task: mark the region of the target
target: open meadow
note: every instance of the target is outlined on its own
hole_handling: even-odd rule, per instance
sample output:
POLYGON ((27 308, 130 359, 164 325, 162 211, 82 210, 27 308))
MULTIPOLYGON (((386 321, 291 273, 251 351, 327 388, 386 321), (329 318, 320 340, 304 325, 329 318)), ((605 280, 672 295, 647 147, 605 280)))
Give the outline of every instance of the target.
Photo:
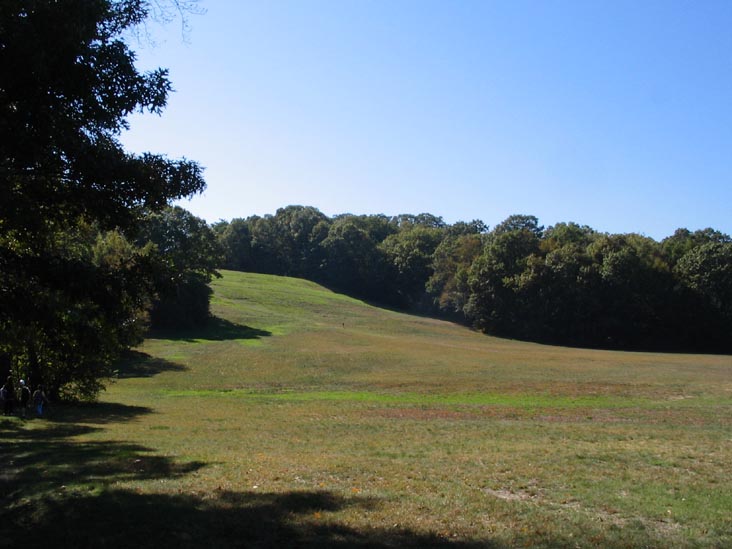
POLYGON ((532 547, 732 547, 732 356, 615 352, 546 346, 489 337, 452 323, 380 309, 302 280, 225 271, 212 285, 214 320, 208 328, 190 333, 156 334, 119 364, 119 374, 95 405, 57 407, 47 419, 1 418, 2 547, 48 545, 86 547, 223 547, 384 547, 389 546, 532 547))

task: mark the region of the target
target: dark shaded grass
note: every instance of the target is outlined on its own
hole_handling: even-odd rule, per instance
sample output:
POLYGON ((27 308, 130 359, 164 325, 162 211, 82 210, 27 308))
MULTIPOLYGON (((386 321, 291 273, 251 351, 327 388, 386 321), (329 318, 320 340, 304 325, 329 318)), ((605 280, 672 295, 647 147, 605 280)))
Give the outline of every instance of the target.
POLYGON ((183 372, 188 369, 184 366, 161 358, 153 357, 147 353, 131 350, 124 353, 114 366, 119 379, 131 378, 150 377, 165 372, 183 372))
POLYGON ((152 409, 145 406, 130 405, 108 402, 83 402, 74 404, 68 404, 54 403, 44 414, 44 420, 56 423, 80 423, 103 424, 132 420, 140 416, 152 413, 152 409))
POLYGON ((207 322, 201 326, 186 329, 170 330, 154 330, 150 332, 149 337, 157 339, 165 339, 173 341, 195 342, 199 340, 214 341, 219 341, 255 339, 271 336, 272 332, 265 330, 251 327, 235 323, 222 318, 213 316, 209 318, 207 322))
POLYGON ((300 523, 302 515, 335 511, 347 505, 369 505, 368 501, 349 501, 326 492, 295 492, 280 494, 222 493, 214 498, 203 499, 194 495, 139 494, 122 490, 108 490, 96 496, 77 494, 43 500, 29 520, 21 518, 24 510, 4 517, 5 526, 14 526, 7 541, 26 547, 48 546, 43 540, 54 540, 56 546, 85 548, 110 547, 335 547, 497 547, 489 542, 451 542, 429 535, 422 535, 406 530, 361 532, 343 525, 300 523), (37 542, 28 544, 27 538, 37 542))

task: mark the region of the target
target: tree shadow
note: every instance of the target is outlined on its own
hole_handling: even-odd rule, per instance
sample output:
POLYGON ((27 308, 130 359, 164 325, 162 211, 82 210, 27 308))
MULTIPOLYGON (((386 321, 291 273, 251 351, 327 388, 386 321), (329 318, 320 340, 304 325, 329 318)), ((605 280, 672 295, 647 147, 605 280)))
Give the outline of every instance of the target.
POLYGON ((278 548, 375 548, 400 547, 467 548, 474 549, 500 546, 487 540, 478 542, 452 541, 434 535, 417 533, 406 529, 378 529, 361 530, 323 520, 327 514, 350 506, 369 508, 372 504, 368 501, 349 500, 327 492, 256 493, 246 492, 224 492, 204 498, 191 494, 142 494, 128 490, 110 489, 96 495, 68 491, 36 503, 35 511, 25 506, 1 515, 7 532, 5 540, 11 546, 16 544, 28 547, 47 545, 50 540, 62 541, 62 546, 82 548, 111 547, 173 547, 182 548, 206 546, 215 547, 278 548), (28 545, 28 539, 45 541, 28 545), (22 513, 31 518, 22 521, 22 513))
POLYGON ((74 441, 75 436, 97 432, 102 428, 83 425, 45 423, 41 427, 7 419, 0 424, 0 432, 3 442, 0 446, 0 492, 5 509, 0 514, 0 523, 6 514, 30 504, 36 505, 43 501, 67 498, 71 494, 78 498, 80 489, 88 493, 89 487, 128 480, 143 480, 181 477, 205 466, 202 462, 179 463, 167 457, 155 455, 151 449, 141 445, 112 441, 74 441))
POLYGON ((36 432, 33 437, 17 437, 13 442, 5 442, 0 450, 3 467, 0 477, 0 487, 6 507, 18 499, 63 499, 68 493, 77 495, 80 489, 88 491, 89 487, 99 483, 105 484, 128 480, 143 480, 178 477, 200 469, 204 464, 200 462, 177 463, 167 457, 153 455, 151 449, 140 445, 107 441, 95 442, 73 442, 59 436, 58 431, 54 430, 36 432))
POLYGON ((164 492, 166 481, 194 474, 207 466, 202 462, 180 462, 171 457, 156 455, 152 449, 141 445, 116 441, 78 441, 76 436, 102 430, 98 427, 46 423, 30 425, 16 420, 3 420, 0 425, 3 443, 0 447, 0 523, 4 526, 1 546, 45 547, 50 543, 63 547, 197 547, 201 545, 239 547, 485 547, 486 543, 450 543, 435 536, 402 529, 371 529, 364 531, 326 520, 328 514, 350 507, 371 510, 380 506, 377 499, 365 497, 346 497, 326 491, 294 491, 282 493, 237 492, 205 487, 203 491, 164 492), (120 488, 120 482, 146 486, 145 490, 120 488))
MULTIPOLYGON (((78 441, 75 436, 102 430, 97 427, 50 424, 28 426, 17 420, 3 420, 0 424, 0 502, 0 524, 4 525, 0 547, 45 547, 49 545, 80 548, 174 547, 181 549, 197 547, 306 548, 330 549, 416 547, 471 549, 486 548, 502 549, 517 546, 573 547, 578 540, 548 535, 537 538, 535 533, 514 532, 507 542, 492 539, 458 540, 431 533, 394 526, 355 527, 339 521, 333 514, 351 508, 360 516, 379 510, 383 502, 378 498, 355 495, 347 497, 328 491, 291 491, 285 492, 231 491, 196 485, 190 481, 209 465, 200 461, 182 462, 167 456, 156 455, 152 449, 141 445, 116 441, 78 441), (189 479, 186 483, 167 483, 185 477, 189 479)), ((627 546, 627 540, 618 537, 599 540, 598 546, 614 548, 627 546)))
POLYGON ((3 442, 3 446, 0 447, 0 451, 5 450, 5 445, 9 440, 20 441, 51 441, 83 435, 101 430, 99 428, 86 425, 77 425, 73 424, 63 425, 55 425, 51 428, 33 429, 22 428, 15 419, 0 419, 0 438, 3 442))
MULTIPOLYGON (((398 527, 381 527, 357 528, 331 520, 328 514, 351 507, 367 512, 379 503, 363 498, 345 498, 332 493, 315 491, 278 493, 224 492, 205 496, 193 493, 175 494, 147 494, 121 489, 106 489, 97 494, 68 492, 35 503, 35 510, 24 504, 0 514, 5 528, 5 541, 9 546, 46 547, 51 539, 57 546, 81 548, 158 548, 173 547, 182 549, 202 547, 351 549, 360 548, 507 549, 511 547, 579 547, 571 536, 541 536, 516 532, 507 542, 492 539, 460 540, 398 527)), ((634 545, 627 540, 605 538, 591 546, 619 549, 634 545)), ((648 543, 646 547, 663 547, 656 543, 648 543)))
POLYGON ((219 317, 210 317, 204 325, 198 327, 175 330, 165 330, 157 329, 150 332, 149 337, 177 341, 194 342, 197 340, 220 341, 247 339, 258 339, 273 335, 269 331, 238 324, 219 317))
POLYGON ((146 406, 128 405, 120 403, 106 402, 83 402, 73 404, 53 403, 45 413, 44 419, 53 423, 67 423, 104 424, 131 420, 143 415, 153 413, 152 409, 146 406))
POLYGON ((114 367, 117 373, 117 377, 123 379, 128 378, 151 377, 160 373, 169 371, 176 372, 182 372, 188 369, 184 366, 164 359, 153 357, 146 353, 133 350, 127 350, 117 361, 114 367))

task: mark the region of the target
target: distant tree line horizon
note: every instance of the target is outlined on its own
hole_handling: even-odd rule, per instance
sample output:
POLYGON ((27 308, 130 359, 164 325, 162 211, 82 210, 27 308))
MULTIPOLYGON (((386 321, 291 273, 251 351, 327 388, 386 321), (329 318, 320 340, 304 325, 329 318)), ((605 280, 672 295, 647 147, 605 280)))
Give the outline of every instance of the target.
POLYGON ((712 352, 732 351, 732 238, 712 228, 692 231, 682 228, 660 241, 637 233, 607 234, 569 221, 544 228, 534 215, 513 215, 492 228, 479 220, 449 224, 436 214, 366 215, 342 214, 329 217, 314 207, 293 205, 278 209, 275 214, 219 221, 210 226, 222 251, 219 268, 305 278, 357 297, 406 310, 446 317, 466 323, 489 334, 546 343, 616 349, 712 352))

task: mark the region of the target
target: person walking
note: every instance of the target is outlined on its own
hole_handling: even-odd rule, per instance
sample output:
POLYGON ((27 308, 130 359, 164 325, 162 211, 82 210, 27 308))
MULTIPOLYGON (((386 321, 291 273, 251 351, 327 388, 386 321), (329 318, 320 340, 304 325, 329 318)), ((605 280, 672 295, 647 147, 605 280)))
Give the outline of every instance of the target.
POLYGON ((15 391, 12 380, 12 376, 8 376, 5 384, 0 391, 2 391, 4 403, 3 410, 3 415, 12 415, 14 411, 15 397, 15 391))
POLYGON ((31 393, 24 380, 21 379, 19 383, 20 383, 20 397, 19 402, 21 410, 21 416, 24 420, 26 418, 26 414, 30 401, 31 397, 31 393))
POLYGON ((33 394, 33 405, 36 411, 37 417, 42 417, 44 410, 45 405, 48 403, 48 400, 43 389, 43 385, 39 385, 35 392, 33 394))

